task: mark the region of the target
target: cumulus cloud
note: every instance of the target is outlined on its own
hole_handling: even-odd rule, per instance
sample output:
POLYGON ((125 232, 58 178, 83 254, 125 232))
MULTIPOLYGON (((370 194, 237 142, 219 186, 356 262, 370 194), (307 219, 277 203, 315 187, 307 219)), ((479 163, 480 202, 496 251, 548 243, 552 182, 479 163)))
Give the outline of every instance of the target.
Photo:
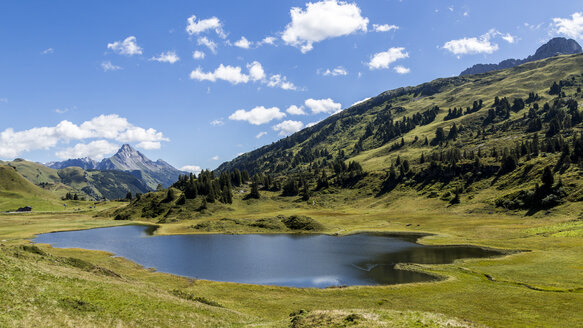
POLYGON ((284 136, 292 134, 299 131, 304 128, 304 124, 300 121, 286 120, 272 127, 273 131, 279 131, 279 136, 284 136))
POLYGON ((298 7, 290 8, 291 22, 287 25, 281 39, 287 44, 295 47, 299 47, 303 54, 313 49, 313 44, 322 41, 326 39, 348 35, 360 31, 366 32, 369 20, 365 17, 362 17, 360 8, 356 4, 333 0, 327 0, 313 3, 307 3, 305 10, 298 7))
POLYGON ((199 19, 197 22, 195 14, 187 18, 187 23, 186 30, 189 35, 197 35, 206 32, 210 30, 214 30, 218 36, 224 39, 226 35, 223 29, 222 23, 220 21, 217 17, 213 17, 206 19, 199 19))
POLYGON ((556 33, 562 34, 575 39, 583 40, 583 12, 576 12, 571 15, 571 19, 567 18, 553 18, 554 28, 556 33))
POLYGON ((268 134, 266 133, 268 132, 263 131, 259 133, 256 135, 257 140, 258 139, 268 134))
POLYGON ((98 160, 102 159, 105 157, 114 153, 119 149, 118 145, 111 143, 106 140, 97 140, 91 142, 87 144, 81 143, 77 144, 73 147, 70 147, 55 153, 56 156, 63 159, 76 158, 80 158, 89 157, 93 159, 98 160))
POLYGON ((277 120, 281 119, 287 115, 280 111, 278 107, 265 108, 264 106, 258 106, 248 111, 243 110, 245 109, 239 109, 229 116, 229 120, 246 121, 251 124, 256 125, 261 125, 269 122, 273 120, 277 120))
POLYGON ((212 157, 211 160, 218 161, 219 160, 219 156, 217 155, 216 155, 212 157))
POLYGON ((403 66, 399 65, 394 67, 394 71, 399 74, 406 74, 410 72, 410 68, 407 68, 403 66))
POLYGON ((249 80, 249 76, 241 72, 241 67, 236 67, 228 65, 219 64, 221 65, 213 72, 203 72, 200 67, 190 73, 190 79, 193 79, 201 81, 209 81, 214 82, 217 80, 223 80, 228 82, 232 84, 247 83, 249 80))
POLYGON ((292 105, 287 108, 286 112, 292 115, 304 115, 308 114, 304 111, 304 106, 301 106, 299 107, 295 105, 292 105))
POLYGON ((161 149, 161 143, 156 141, 144 141, 137 144, 136 147, 147 150, 161 149))
POLYGON ((205 54, 204 52, 197 50, 196 49, 193 53, 193 58, 197 60, 200 59, 204 59, 206 55, 205 54))
POLYGON ((130 36, 122 41, 116 41, 112 43, 107 43, 107 48, 113 51, 118 54, 130 56, 135 55, 141 55, 143 50, 137 43, 136 36, 130 36))
POLYGON ((516 41, 515 37, 508 33, 506 34, 505 34, 501 36, 503 40, 504 39, 507 42, 512 44, 513 43, 516 41))
POLYGON ((200 166, 196 165, 185 165, 180 168, 181 171, 190 172, 195 174, 199 174, 202 170, 202 169, 200 166))
POLYGON ((52 48, 48 48, 44 50, 40 53, 43 55, 51 54, 54 53, 54 49, 52 48))
POLYGON ((442 48, 447 50, 453 54, 457 55, 474 54, 482 54, 480 53, 491 54, 499 49, 499 45, 491 41, 495 37, 500 37, 508 43, 514 43, 516 38, 508 33, 504 34, 494 29, 492 29, 479 37, 474 37, 451 40, 445 43, 442 48))
MULTIPOLYGON (((83 123, 78 125, 66 120, 64 120, 55 126, 47 127, 37 127, 21 131, 15 131, 11 128, 6 129, 0 133, 0 157, 4 158, 15 157, 24 152, 42 149, 49 149, 54 147, 61 143, 67 143, 73 141, 89 139, 105 139, 114 140, 118 142, 132 142, 143 143, 142 146, 147 147, 153 147, 154 143, 158 143, 170 140, 164 136, 163 133, 151 128, 147 129, 133 125, 125 118, 113 114, 111 115, 101 115, 83 123)), ((78 151, 98 148, 88 148, 89 146, 96 147, 99 145, 103 146, 105 143, 94 144, 91 143, 77 148, 78 151)), ((71 151, 76 150, 73 146, 71 151)), ((95 156, 99 156, 98 152, 95 156)))
POLYGON ((220 66, 212 72, 204 72, 201 67, 199 67, 190 73, 190 79, 201 81, 206 81, 215 82, 218 80, 223 80, 233 84, 253 82, 259 82, 270 87, 277 87, 286 90, 295 90, 298 88, 291 82, 287 81, 286 77, 279 74, 270 75, 269 80, 260 62, 254 61, 246 66, 249 74, 243 73, 241 66, 233 66, 220 64, 220 66))
POLYGON ((286 77, 279 74, 275 74, 273 75, 272 75, 267 83, 268 87, 274 87, 280 88, 284 90, 297 90, 297 88, 292 82, 288 81, 286 77))
POLYGON ((104 71, 104 72, 111 71, 121 70, 123 68, 120 66, 118 66, 111 63, 111 61, 105 61, 101 63, 101 66, 104 71))
POLYGON ((213 126, 220 126, 224 125, 224 121, 221 119, 216 119, 218 120, 214 120, 209 123, 213 126))
POLYGON ((234 45, 240 48, 247 49, 249 49, 252 45, 252 43, 243 36, 242 35, 241 39, 235 42, 234 45))
POLYGON ((162 53, 158 56, 157 57, 155 56, 149 59, 151 61, 163 62, 172 64, 180 60, 179 56, 177 55, 175 51, 167 51, 162 53))
POLYGON ((216 54, 216 50, 218 46, 214 41, 210 40, 206 37, 201 37, 197 39, 197 44, 200 45, 206 46, 213 54, 216 54))
POLYGON ((304 101, 306 107, 310 108, 313 114, 327 113, 328 114, 334 114, 341 111, 341 104, 334 102, 331 98, 323 99, 316 100, 316 99, 311 98, 304 101))
POLYGON ((247 68, 249 72, 249 77, 254 81, 261 81, 265 79, 266 75, 264 70, 262 66, 258 61, 251 62, 253 63, 247 65, 247 68))
POLYGON ((268 36, 261 40, 260 44, 264 44, 275 45, 275 40, 276 42, 277 38, 270 36, 268 36))
POLYGON ((343 67, 342 66, 338 66, 338 67, 332 69, 327 69, 324 71, 319 69, 317 72, 317 73, 322 75, 325 76, 345 76, 348 74, 347 70, 343 67))
POLYGON ((393 47, 384 52, 380 52, 373 55, 368 64, 369 70, 380 69, 388 69, 392 63, 400 59, 407 58, 409 57, 409 53, 405 51, 405 48, 401 47, 393 47))
POLYGON ((399 27, 395 25, 383 24, 381 25, 377 24, 373 24, 373 30, 377 32, 387 32, 393 30, 398 30, 399 28, 399 27))

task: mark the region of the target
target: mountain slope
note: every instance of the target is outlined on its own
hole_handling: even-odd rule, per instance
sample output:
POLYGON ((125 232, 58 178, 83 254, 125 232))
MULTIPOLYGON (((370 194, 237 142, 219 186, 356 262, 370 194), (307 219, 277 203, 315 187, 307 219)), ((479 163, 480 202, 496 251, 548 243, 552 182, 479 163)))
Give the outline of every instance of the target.
POLYGON ((21 175, 12 167, 5 165, 0 165, 0 211, 11 211, 16 210, 21 207, 30 206, 35 210, 50 210, 59 209, 63 205, 58 204, 58 198, 53 193, 44 190, 30 182, 21 175))
POLYGON ((63 197, 66 193, 85 195, 90 198, 97 199, 116 199, 125 197, 128 192, 137 193, 144 193, 151 189, 139 179, 127 172, 121 171, 108 171, 86 170, 79 167, 68 167, 58 170, 47 167, 41 164, 27 161, 21 159, 17 159, 11 162, 4 162, 4 164, 11 166, 19 173, 28 180, 34 184, 48 191, 52 192, 59 197, 63 197))
POLYGON ((558 37, 552 39, 537 49, 534 55, 532 55, 524 59, 508 59, 496 64, 477 64, 461 72, 460 76, 475 74, 479 74, 497 70, 510 68, 529 62, 545 59, 556 55, 577 54, 582 52, 582 48, 575 40, 558 37))
MULTIPOLYGON (((390 152, 391 142, 402 137, 417 138, 421 140, 433 138, 437 127, 448 128, 457 120, 444 121, 448 108, 467 108, 480 98, 491 105, 495 97, 526 98, 530 92, 537 92, 545 101, 555 97, 546 94, 552 82, 564 79, 568 76, 581 75, 583 64, 583 54, 575 55, 554 57, 539 61, 528 63, 514 68, 477 75, 439 79, 413 87, 401 88, 385 92, 362 103, 355 105, 312 126, 278 141, 242 155, 219 166, 217 172, 230 171, 236 168, 254 173, 283 173, 298 172, 315 162, 330 161, 334 159, 346 159, 356 156, 366 168, 387 168, 388 164, 381 164, 390 152), (435 106, 441 107, 431 124, 419 125, 409 132, 391 136, 387 131, 389 121, 399 122, 405 118, 409 120, 415 115, 428 111, 435 106)), ((488 109, 484 108, 465 118, 475 116, 480 119, 487 114, 488 109)), ((430 151, 432 147, 419 145, 415 152, 430 151)))
POLYGON ((73 159, 69 159, 64 161, 58 162, 51 162, 46 164, 46 166, 55 169, 61 169, 69 167, 79 167, 86 170, 89 169, 95 169, 98 163, 90 158, 88 157, 84 157, 86 158, 73 159))
POLYGON ((161 159, 155 162, 151 160, 144 155, 127 144, 124 144, 115 155, 109 158, 105 158, 100 163, 87 158, 75 159, 71 159, 61 162, 51 162, 46 165, 53 168, 79 167, 89 170, 91 169, 103 171, 123 171, 128 172, 138 179, 151 190, 156 189, 157 185, 161 184, 165 187, 169 186, 177 180, 179 175, 185 173, 175 168, 161 159))

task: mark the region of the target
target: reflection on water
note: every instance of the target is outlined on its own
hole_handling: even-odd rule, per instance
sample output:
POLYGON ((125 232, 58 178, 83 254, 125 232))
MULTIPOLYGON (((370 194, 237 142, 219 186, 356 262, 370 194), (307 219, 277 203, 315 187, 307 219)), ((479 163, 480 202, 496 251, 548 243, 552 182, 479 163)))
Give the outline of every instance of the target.
POLYGON ((146 267, 153 267, 160 271, 185 276, 219 281, 299 287, 324 287, 344 285, 366 285, 389 284, 429 281, 436 278, 423 273, 395 269, 396 263, 419 263, 434 264, 450 263, 457 259, 495 256, 501 253, 476 247, 458 246, 437 247, 415 244, 416 235, 408 235, 403 237, 395 235, 361 234, 339 237, 324 235, 290 235, 286 234, 268 235, 225 235, 221 234, 193 235, 151 236, 156 228, 133 225, 87 230, 41 234, 34 241, 38 243, 48 243, 60 248, 79 248, 108 251, 136 262, 146 267))

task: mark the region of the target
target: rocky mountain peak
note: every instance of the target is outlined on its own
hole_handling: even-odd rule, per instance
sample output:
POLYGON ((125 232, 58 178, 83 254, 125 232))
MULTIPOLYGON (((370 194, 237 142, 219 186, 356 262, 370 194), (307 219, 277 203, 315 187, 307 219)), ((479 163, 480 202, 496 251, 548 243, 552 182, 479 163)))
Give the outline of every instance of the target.
POLYGON ((140 153, 130 145, 128 144, 123 144, 122 146, 114 156, 120 155, 118 156, 123 157, 129 158, 128 157, 138 156, 142 157, 141 153, 140 153))
POLYGON ((532 57, 532 60, 537 60, 563 54, 574 54, 582 52, 582 48, 576 41, 572 39, 568 39, 561 37, 557 37, 552 39, 545 44, 538 48, 535 53, 532 57))
POLYGON ((477 64, 467 69, 460 73, 460 76, 475 74, 479 74, 497 70, 510 68, 529 62, 540 60, 558 55, 573 54, 577 54, 583 52, 581 46, 574 40, 561 37, 555 37, 537 49, 534 55, 531 55, 524 59, 507 59, 497 64, 477 64))

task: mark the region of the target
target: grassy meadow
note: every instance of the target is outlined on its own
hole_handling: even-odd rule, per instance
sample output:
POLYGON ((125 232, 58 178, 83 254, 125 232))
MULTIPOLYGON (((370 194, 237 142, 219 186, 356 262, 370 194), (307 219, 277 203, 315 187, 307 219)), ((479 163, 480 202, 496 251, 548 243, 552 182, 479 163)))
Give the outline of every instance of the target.
MULTIPOLYGON (((452 264, 440 265, 401 264, 403 268, 427 272, 441 277, 441 281, 388 286, 361 286, 321 289, 308 289, 215 282, 185 278, 157 272, 103 252, 74 249, 55 249, 47 245, 29 246, 34 234, 51 231, 81 229, 132 223, 104 217, 103 212, 0 215, 0 270, 3 282, 0 286, 0 326, 43 326, 108 327, 238 326, 292 327, 345 326, 369 327, 395 326, 446 327, 577 326, 583 318, 579 310, 583 300, 582 278, 583 262, 583 220, 576 218, 583 209, 577 203, 554 209, 552 213, 538 213, 532 216, 476 209, 472 203, 455 207, 444 207, 442 201, 403 192, 381 198, 363 199, 348 192, 329 195, 313 202, 302 202, 263 192, 262 202, 236 197, 233 205, 211 207, 198 217, 160 225, 159 234, 195 233, 276 233, 288 231, 265 231, 245 223, 279 215, 307 215, 322 224, 324 234, 347 234, 362 231, 403 231, 426 232, 435 234, 421 239, 421 243, 434 245, 471 244, 517 252, 499 258, 459 260, 452 264), (331 209, 319 203, 335 202, 344 204, 331 209), (192 227, 214 221, 202 231, 192 227)), ((142 223, 155 224, 154 219, 142 223)))

